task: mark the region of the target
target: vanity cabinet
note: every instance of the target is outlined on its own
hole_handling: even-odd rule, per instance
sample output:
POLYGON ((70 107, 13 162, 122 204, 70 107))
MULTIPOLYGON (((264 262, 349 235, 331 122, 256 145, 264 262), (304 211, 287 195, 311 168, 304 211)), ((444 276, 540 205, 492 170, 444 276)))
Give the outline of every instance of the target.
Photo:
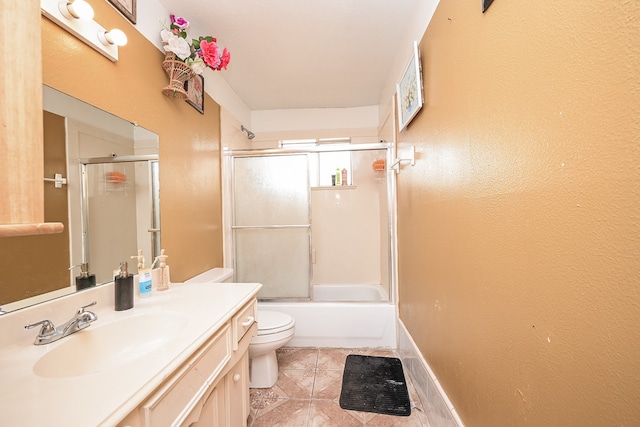
POLYGON ((251 338, 257 334, 256 314, 258 309, 255 298, 246 304, 228 321, 221 327, 154 391, 117 426, 124 427, 151 427, 174 426, 207 427, 245 427, 249 413, 249 371, 248 348, 251 338))

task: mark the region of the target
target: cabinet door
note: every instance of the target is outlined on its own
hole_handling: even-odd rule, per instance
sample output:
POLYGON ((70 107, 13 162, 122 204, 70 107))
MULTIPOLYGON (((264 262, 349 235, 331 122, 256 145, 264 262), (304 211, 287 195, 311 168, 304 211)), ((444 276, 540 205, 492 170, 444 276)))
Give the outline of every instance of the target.
POLYGON ((248 352, 245 352, 241 358, 229 372, 226 377, 227 399, 229 409, 227 414, 229 427, 245 427, 247 424, 247 420, 249 413, 249 369, 248 352))
POLYGON ((203 406, 199 419, 188 426, 193 427, 226 427, 225 410, 225 402, 226 398, 225 393, 225 379, 223 378, 211 392, 203 406))

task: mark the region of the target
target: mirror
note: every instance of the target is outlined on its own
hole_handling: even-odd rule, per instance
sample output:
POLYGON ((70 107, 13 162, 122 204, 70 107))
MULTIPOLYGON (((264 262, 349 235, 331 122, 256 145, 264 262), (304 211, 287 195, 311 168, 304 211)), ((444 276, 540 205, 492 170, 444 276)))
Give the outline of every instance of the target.
POLYGON ((96 273, 97 284, 113 281, 112 271, 118 267, 120 260, 129 262, 130 272, 135 273, 137 261, 129 258, 142 248, 147 267, 160 247, 158 157, 158 136, 154 133, 44 85, 44 165, 45 221, 60 221, 66 226, 63 233, 52 235, 13 237, 3 239, 0 249, 0 265, 5 273, 0 278, 0 306, 3 312, 11 311, 76 291, 75 277, 80 275, 80 264, 88 261, 90 273, 96 273), (56 180, 57 173, 62 179, 56 180))

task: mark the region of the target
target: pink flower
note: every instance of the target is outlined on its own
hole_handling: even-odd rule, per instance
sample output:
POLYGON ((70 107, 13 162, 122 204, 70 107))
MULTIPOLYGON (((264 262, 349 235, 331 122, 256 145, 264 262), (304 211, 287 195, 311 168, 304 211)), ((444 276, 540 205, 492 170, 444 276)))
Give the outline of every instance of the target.
POLYGON ((175 15, 171 14, 170 16, 171 24, 176 26, 182 30, 186 30, 189 26, 189 22, 185 19, 181 17, 176 17, 175 15))
POLYGON ((164 29, 160 33, 164 48, 167 53, 174 52, 178 60, 184 62, 199 74, 203 72, 205 68, 210 68, 214 70, 226 69, 230 61, 230 53, 225 47, 222 51, 217 44, 216 38, 209 36, 201 36, 197 38, 188 37, 187 30, 190 24, 187 20, 171 13, 170 18, 170 25, 166 29, 166 23, 164 29))
POLYGON ((221 58, 221 62, 219 66, 219 69, 224 69, 226 70, 228 65, 230 61, 230 53, 227 49, 225 46, 221 58))
POLYGON ((200 41, 200 49, 197 54, 202 58, 206 65, 215 70, 220 66, 221 61, 219 52, 219 48, 215 42, 208 42, 205 40, 200 41))

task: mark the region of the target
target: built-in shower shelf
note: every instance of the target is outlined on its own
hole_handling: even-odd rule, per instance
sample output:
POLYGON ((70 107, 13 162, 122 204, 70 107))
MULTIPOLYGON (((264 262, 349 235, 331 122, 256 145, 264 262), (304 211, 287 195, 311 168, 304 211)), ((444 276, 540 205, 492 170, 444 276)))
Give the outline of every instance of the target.
POLYGON ((354 185, 340 186, 342 185, 338 186, 317 186, 311 187, 311 190, 353 190, 357 188, 358 187, 354 185))

